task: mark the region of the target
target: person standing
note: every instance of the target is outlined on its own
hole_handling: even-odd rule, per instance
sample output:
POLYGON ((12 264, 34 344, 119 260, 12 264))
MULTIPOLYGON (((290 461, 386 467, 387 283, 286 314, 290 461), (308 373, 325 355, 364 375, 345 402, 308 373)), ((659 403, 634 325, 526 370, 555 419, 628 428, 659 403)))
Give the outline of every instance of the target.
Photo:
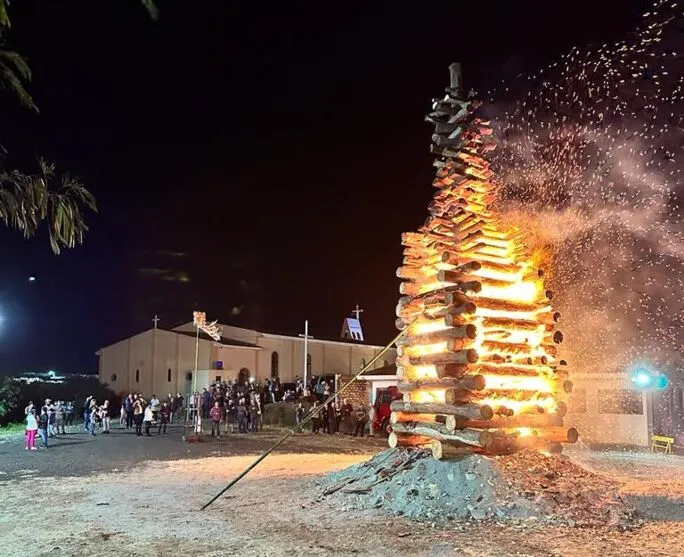
POLYGON ((74 402, 72 401, 67 401, 66 406, 66 426, 73 426, 74 419, 75 415, 74 402))
POLYGON ((56 436, 55 426, 56 422, 56 413, 55 406, 51 399, 46 399, 45 404, 47 408, 48 414, 48 436, 52 438, 56 436))
POLYGON ((304 410, 303 405, 300 401, 296 407, 295 414, 297 430, 299 432, 301 432, 300 424, 304 417, 304 410))
POLYGON ((353 407, 345 397, 342 405, 341 410, 343 434, 348 435, 353 435, 352 426, 352 419, 353 407))
MULTIPOLYGON (((36 417, 34 408, 30 408, 26 416, 26 442, 25 450, 36 450, 35 443, 36 434, 38 430, 38 421, 36 417)), ((30 405, 32 406, 32 402, 30 405)))
POLYGON ((340 433, 340 430, 342 418, 342 413, 341 406, 338 399, 335 399, 334 405, 335 423, 335 434, 340 433))
POLYGON ((35 410, 33 401, 29 401, 29 404, 26 406, 24 410, 25 416, 28 416, 33 410, 34 412, 34 417, 35 415, 35 410))
POLYGON ((89 430, 89 425, 91 410, 91 405, 90 405, 92 398, 92 394, 86 398, 83 411, 84 424, 84 428, 87 433, 89 430))
POLYGON ((238 427, 238 433, 246 433, 246 424, 247 420, 246 413, 245 398, 240 398, 238 402, 237 409, 236 408, 238 427))
POLYGON ((158 430, 157 434, 159 435, 163 427, 163 433, 166 434, 167 424, 170 423, 170 419, 172 414, 170 405, 165 401, 159 411, 159 423, 158 430))
POLYGON ((218 401, 216 401, 210 411, 210 415, 212 426, 211 433, 212 437, 220 437, 220 428, 221 416, 222 412, 218 401))
POLYGON ((134 399, 133 395, 129 393, 129 394, 125 399, 123 403, 123 407, 125 414, 126 420, 125 425, 126 429, 131 429, 133 426, 134 418, 133 411, 134 399))
POLYGON ((374 423, 376 415, 375 408, 373 404, 369 404, 369 435, 370 437, 374 437, 374 423))
POLYGON ((38 433, 40 434, 44 447, 48 449, 48 426, 49 418, 47 409, 44 405, 38 418, 38 433))
POLYGON ((66 434, 65 429, 65 409, 64 405, 62 401, 57 401, 55 412, 55 428, 57 434, 66 434))
POLYGON ((110 421, 111 419, 110 414, 109 401, 106 399, 103 405, 100 410, 100 414, 102 422, 102 433, 110 434, 110 421))
POLYGON ((160 401, 159 400, 156 396, 156 394, 153 394, 149 404, 153 413, 153 418, 155 422, 157 419, 157 413, 160 405, 160 401))
POLYGON ((145 435, 150 437, 150 428, 154 419, 154 413, 151 404, 148 404, 144 410, 144 414, 143 421, 145 425, 145 435))
POLYGON ((354 433, 354 437, 357 437, 359 435, 363 438, 364 436, 366 423, 368 418, 365 407, 360 404, 355 413, 356 421, 356 425, 354 433))
POLYGON ((328 406, 327 420, 328 422, 328 434, 333 435, 336 431, 336 416, 335 403, 331 402, 328 406))
POLYGON ((133 419, 135 426, 137 436, 142 436, 143 411, 143 407, 141 398, 136 397, 133 403, 132 411, 133 419))
POLYGON ((89 419, 88 431, 91 436, 95 436, 95 429, 97 422, 100 418, 100 413, 95 399, 93 398, 91 401, 89 419))
POLYGON ((312 415, 312 431, 314 434, 318 434, 320 429, 320 407, 318 401, 319 400, 315 400, 311 409, 312 415))

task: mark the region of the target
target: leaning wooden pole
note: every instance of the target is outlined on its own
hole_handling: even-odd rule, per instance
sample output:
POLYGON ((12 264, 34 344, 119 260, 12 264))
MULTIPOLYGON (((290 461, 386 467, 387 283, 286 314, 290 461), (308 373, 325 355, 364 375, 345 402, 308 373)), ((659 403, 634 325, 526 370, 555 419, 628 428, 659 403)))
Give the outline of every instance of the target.
MULTIPOLYGON (((282 437, 271 447, 259 456, 224 488, 205 504, 200 509, 205 510, 219 498, 236 484, 252 470, 257 466, 270 454, 279 447, 296 432, 299 428, 313 419, 315 412, 311 410, 299 424, 297 428, 292 429, 282 437)), ((353 377, 346 384, 341 387, 326 400, 321 404, 324 406, 331 402, 350 387, 353 382, 361 375, 371 368, 400 338, 404 336, 405 332, 401 331, 353 377)))
POLYGON ((564 361, 558 359, 563 336, 556 328, 561 316, 551 305, 553 294, 544 284, 545 271, 537 266, 543 254, 532 252, 526 244, 526 233, 503 222, 494 205, 501 184, 489 164, 490 153, 496 148, 490 123, 478 115, 481 103, 470 94, 464 96, 460 63, 449 66, 450 82, 443 97, 434 99, 427 121, 434 125, 431 150, 435 157, 434 199, 429 203, 427 220, 415 231, 402 234, 403 260, 395 275, 401 279, 396 326, 407 334, 397 345, 397 373, 403 400, 393 402, 391 446, 424 446, 429 439, 435 459, 472 452, 494 454, 532 448, 557 452, 558 444, 577 440, 577 430, 562 428, 567 407, 562 399, 572 388, 564 361))

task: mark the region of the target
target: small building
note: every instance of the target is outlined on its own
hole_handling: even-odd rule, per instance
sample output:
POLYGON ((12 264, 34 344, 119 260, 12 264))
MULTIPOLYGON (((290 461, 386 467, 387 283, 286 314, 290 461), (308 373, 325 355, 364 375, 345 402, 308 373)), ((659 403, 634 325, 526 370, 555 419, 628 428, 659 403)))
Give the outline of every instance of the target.
MULTIPOLYGON (((169 330, 155 327, 98 350, 99 362, 99 380, 118 393, 139 392, 144 395, 191 392, 195 365, 197 333, 194 325, 190 322, 169 330)), ((304 369, 304 339, 298 336, 290 336, 221 324, 222 338, 217 342, 200 332, 198 341, 196 386, 199 390, 214 381, 238 380, 243 381, 254 380, 262 382, 268 378, 279 377, 282 383, 294 382, 297 377, 302 377, 304 369)), ((351 339, 327 340, 309 337, 306 361, 308 377, 328 374, 353 375, 374 358, 383 347, 364 343, 351 339)), ((396 352, 393 348, 373 367, 378 368, 394 363, 396 352)))

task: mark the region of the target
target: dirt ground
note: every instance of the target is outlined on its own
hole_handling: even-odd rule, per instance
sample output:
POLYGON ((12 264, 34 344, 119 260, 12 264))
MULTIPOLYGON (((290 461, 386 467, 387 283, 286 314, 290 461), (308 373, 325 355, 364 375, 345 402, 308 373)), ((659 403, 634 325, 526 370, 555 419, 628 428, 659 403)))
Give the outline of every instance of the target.
MULTIPOLYGON (((654 556, 679 555, 684 544, 684 521, 651 521, 632 531, 541 526, 532 521, 504 525, 486 522, 454 522, 439 526, 390 516, 381 510, 347 511, 342 501, 320 498, 320 475, 366 459, 385 446, 382 441, 301 434, 271 456, 205 512, 198 509, 280 435, 278 431, 263 432, 254 436, 231 436, 218 442, 188 445, 181 441, 179 428, 165 437, 139 439, 127 432, 91 438, 79 432, 57 441, 49 450, 25 452, 20 437, 0 443, 0 553, 3 557, 116 555, 127 556, 204 555, 208 556, 319 555, 344 555, 509 556, 654 556)), ((625 479, 627 489, 668 493, 667 481, 684 481, 684 459, 674 456, 578 451, 572 457, 596 471, 625 479)))

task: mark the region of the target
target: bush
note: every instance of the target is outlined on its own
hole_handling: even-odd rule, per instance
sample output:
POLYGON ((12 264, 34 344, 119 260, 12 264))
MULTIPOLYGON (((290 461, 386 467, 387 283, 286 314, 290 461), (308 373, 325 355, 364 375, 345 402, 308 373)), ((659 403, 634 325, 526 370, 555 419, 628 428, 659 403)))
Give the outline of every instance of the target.
POLYGON ((17 407, 20 390, 16 382, 13 381, 11 377, 0 377, 0 423, 6 423, 6 417, 17 407))

